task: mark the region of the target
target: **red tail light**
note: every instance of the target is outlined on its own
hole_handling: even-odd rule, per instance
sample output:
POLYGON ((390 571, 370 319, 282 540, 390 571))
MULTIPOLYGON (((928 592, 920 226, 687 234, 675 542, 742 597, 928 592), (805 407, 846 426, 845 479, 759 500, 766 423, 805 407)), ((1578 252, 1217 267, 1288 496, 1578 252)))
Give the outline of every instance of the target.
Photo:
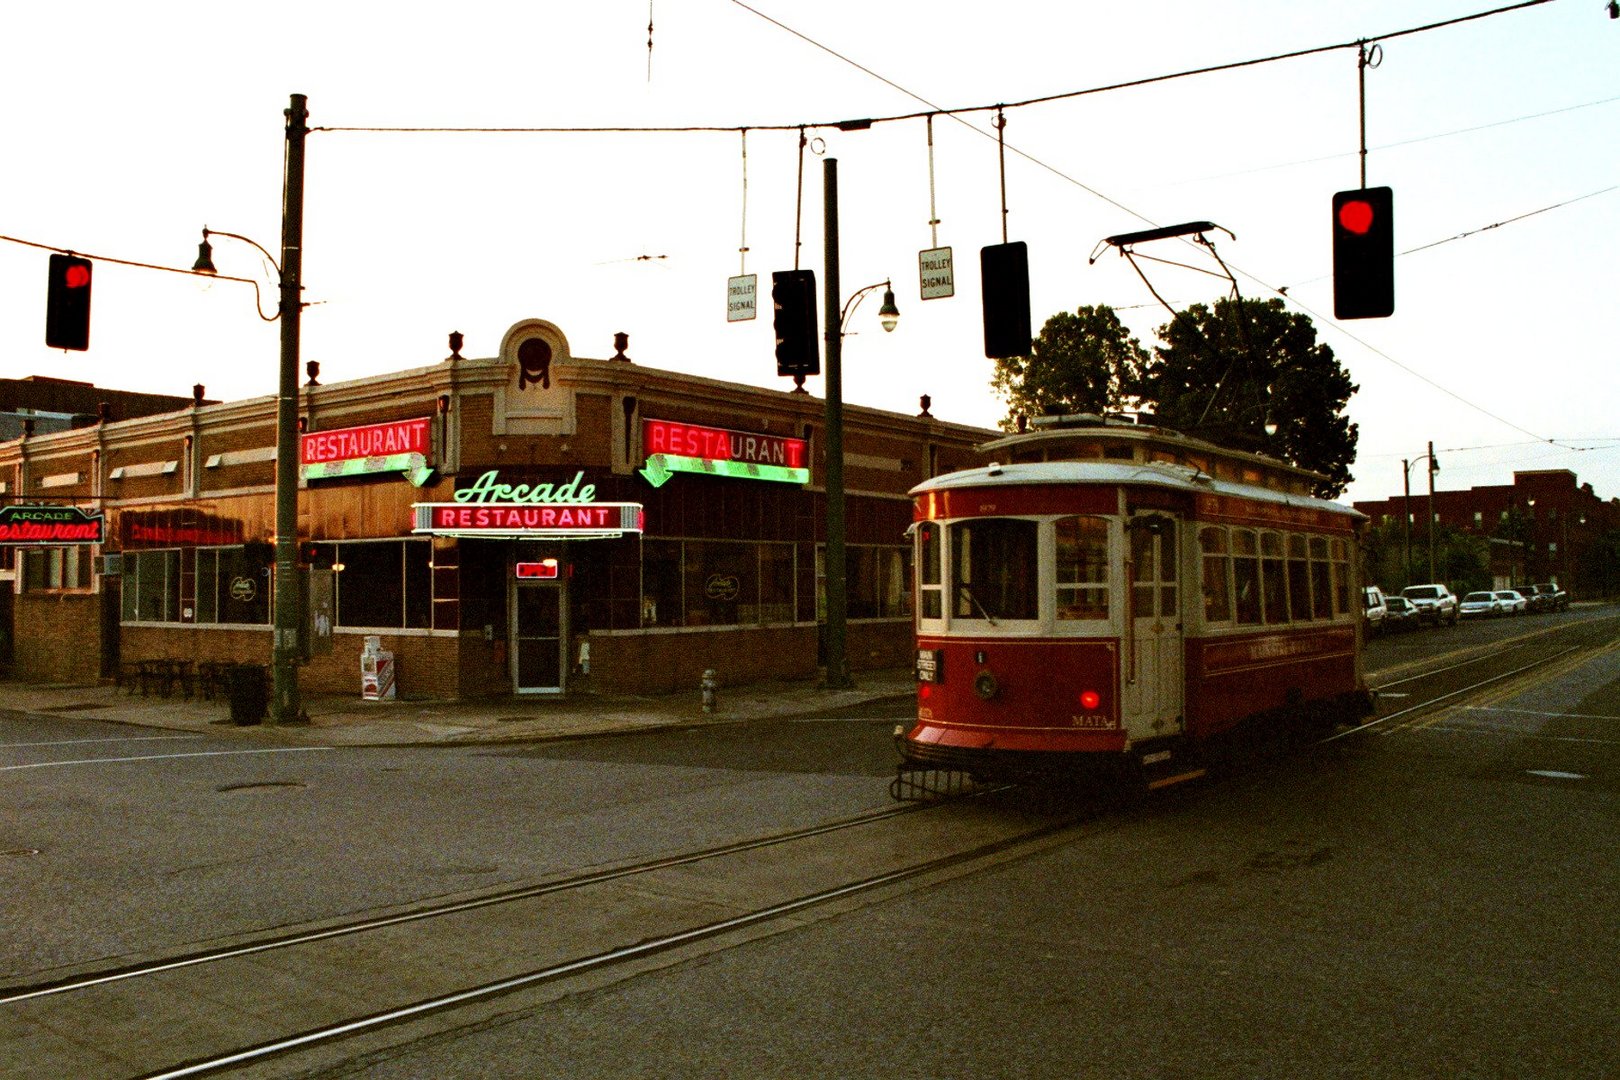
POLYGON ((1084 690, 1079 696, 1079 701, 1081 708, 1087 711, 1094 711, 1099 708, 1101 700, 1099 693, 1093 690, 1084 690))

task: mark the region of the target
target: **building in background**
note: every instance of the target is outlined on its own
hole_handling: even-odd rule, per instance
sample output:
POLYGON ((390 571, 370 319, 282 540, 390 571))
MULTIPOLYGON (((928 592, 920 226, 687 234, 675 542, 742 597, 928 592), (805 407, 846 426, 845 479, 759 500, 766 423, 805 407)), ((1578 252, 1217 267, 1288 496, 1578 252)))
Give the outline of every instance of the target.
MULTIPOLYGON (((361 653, 369 636, 394 656, 402 695, 443 698, 560 693, 576 688, 647 694, 694 688, 711 667, 727 685, 766 678, 812 678, 818 672, 825 534, 823 401, 808 395, 721 382, 630 363, 622 339, 612 359, 577 358, 557 326, 534 318, 512 326, 494 358, 450 357, 432 366, 328 385, 312 378, 300 391, 299 576, 308 597, 301 687, 307 692, 359 692, 361 653)), ((135 660, 267 661, 271 651, 276 398, 210 404, 197 394, 153 415, 100 417, 88 426, 22 433, 0 444, 0 502, 100 517, 101 542, 28 542, 22 522, 10 582, 14 670, 19 678, 62 681, 113 676, 135 660)), ((846 405, 844 413, 849 667, 857 669, 908 665, 912 646, 909 488, 930 476, 975 463, 974 447, 996 432, 846 405)))
MULTIPOLYGON (((1495 589, 1536 582, 1552 582, 1568 590, 1571 596, 1589 599, 1614 595, 1620 588, 1620 567, 1616 560, 1620 529, 1620 499, 1601 500, 1589 484, 1579 484, 1575 473, 1568 470, 1515 470, 1512 485, 1477 486, 1466 490, 1434 492, 1433 501, 1434 524, 1441 529, 1453 529, 1482 539, 1489 547, 1487 572, 1495 589)), ((1426 568, 1429 495, 1425 492, 1373 501, 1358 501, 1353 505, 1378 524, 1398 523, 1410 516, 1413 566, 1426 568)))

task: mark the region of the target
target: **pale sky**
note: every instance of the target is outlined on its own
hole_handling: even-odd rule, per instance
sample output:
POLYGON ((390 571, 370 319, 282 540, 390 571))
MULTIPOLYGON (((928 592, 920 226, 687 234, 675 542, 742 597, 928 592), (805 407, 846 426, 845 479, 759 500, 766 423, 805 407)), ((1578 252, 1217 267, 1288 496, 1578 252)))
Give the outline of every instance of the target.
MULTIPOLYGON (((932 213, 927 129, 921 118, 877 123, 865 131, 813 130, 799 201, 797 133, 757 129, 1020 102, 1194 69, 1382 37, 1382 63, 1366 72, 1368 184, 1393 187, 1399 253, 1394 317, 1336 325, 1332 319, 1329 207, 1334 191, 1359 187, 1356 48, 1006 110, 1006 235, 1030 245, 1033 324, 1085 304, 1112 304, 1147 346, 1169 315, 1117 254, 1086 258, 1104 235, 1204 218, 1233 232, 1216 243, 1247 298, 1288 293, 1362 387, 1348 407, 1362 434, 1349 499, 1399 494, 1402 465, 1435 444, 1441 490, 1510 482, 1514 469, 1572 469, 1603 498, 1620 497, 1620 321, 1614 248, 1620 225, 1620 31, 1600 0, 1562 0, 1413 35, 1397 32, 1492 9, 1484 0, 1339 3, 1263 0, 913 2, 653 0, 650 69, 647 0, 552 3, 112 3, 8 5, 0 83, 11 106, 0 192, 0 234, 89 255, 190 268, 203 225, 249 236, 279 255, 283 117, 290 93, 308 94, 311 127, 707 127, 725 131, 675 134, 492 134, 312 132, 307 147, 303 352, 330 382, 437 362, 458 330, 467 356, 492 356, 509 325, 534 316, 559 324, 577 355, 607 357, 620 330, 638 364, 774 387, 769 273, 799 264, 823 274, 823 156, 839 160, 843 294, 890 277, 903 318, 891 336, 876 325, 876 295, 856 312, 844 348, 846 402, 914 413, 923 392, 941 419, 992 427, 1002 415, 982 352, 977 252, 1003 238, 1000 169, 990 110, 934 119, 932 213), (955 298, 919 300, 918 263, 934 217, 957 266, 955 298), (726 323, 727 278, 757 273, 766 310, 755 322, 726 323)), ((47 251, 0 241, 0 361, 5 376, 52 375, 123 389, 235 399, 276 392, 278 327, 255 316, 250 287, 98 262, 89 352, 66 353, 43 346, 47 251)), ((1176 306, 1219 300, 1231 286, 1210 275, 1145 263, 1155 288, 1176 306)), ((220 273, 263 279, 265 307, 274 307, 274 274, 250 247, 224 238, 214 244, 220 273)), ((1213 269, 1206 253, 1170 242, 1151 253, 1213 269)))

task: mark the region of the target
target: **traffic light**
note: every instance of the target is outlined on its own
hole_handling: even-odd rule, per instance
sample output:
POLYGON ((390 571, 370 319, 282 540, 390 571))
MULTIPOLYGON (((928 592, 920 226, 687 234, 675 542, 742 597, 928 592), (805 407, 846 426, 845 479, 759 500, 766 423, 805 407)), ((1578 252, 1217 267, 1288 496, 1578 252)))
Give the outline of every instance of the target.
POLYGON ((772 296, 774 311, 775 351, 779 376, 807 377, 820 374, 815 295, 815 274, 810 270, 774 271, 772 275, 772 296))
POLYGON ((1022 241, 981 248, 981 277, 985 354, 987 358, 1004 358, 1028 355, 1031 348, 1031 331, 1027 245, 1022 241))
POLYGON ((1391 315, 1394 308, 1393 265, 1392 191, 1389 186, 1338 192, 1333 196, 1333 273, 1335 318, 1342 319, 1383 318, 1391 315))
POLYGON ((46 343, 49 347, 80 351, 88 349, 92 275, 92 264, 88 259, 58 253, 50 255, 46 321, 46 343))

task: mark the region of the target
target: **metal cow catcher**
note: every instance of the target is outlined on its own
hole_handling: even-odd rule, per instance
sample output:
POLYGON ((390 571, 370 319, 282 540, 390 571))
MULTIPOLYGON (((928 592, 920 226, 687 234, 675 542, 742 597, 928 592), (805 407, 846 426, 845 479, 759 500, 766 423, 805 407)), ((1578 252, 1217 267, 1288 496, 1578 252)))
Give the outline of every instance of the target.
POLYGON ((914 488, 918 702, 917 722, 897 739, 903 761, 895 790, 906 790, 908 771, 959 770, 978 778, 1028 779, 1089 769, 1160 785, 1197 774, 1210 740, 1252 722, 1325 727, 1362 718, 1372 710, 1361 664, 1357 539, 1364 515, 1310 494, 1321 477, 1267 457, 1222 448, 1173 432, 1127 421, 1088 416, 1055 418, 984 448, 1007 463, 944 475, 914 488))

